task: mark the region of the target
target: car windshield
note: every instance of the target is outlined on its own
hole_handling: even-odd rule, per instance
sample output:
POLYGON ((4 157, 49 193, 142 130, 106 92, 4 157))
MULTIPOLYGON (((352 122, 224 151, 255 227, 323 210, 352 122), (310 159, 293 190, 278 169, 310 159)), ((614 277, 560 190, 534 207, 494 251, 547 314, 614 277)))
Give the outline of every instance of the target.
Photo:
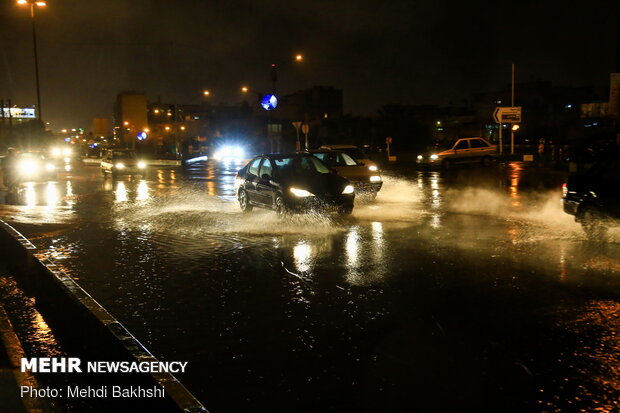
POLYGON ((354 159, 365 159, 366 157, 365 153, 360 149, 358 148, 348 148, 341 150, 344 152, 349 156, 354 159))
POLYGON ((427 147, 428 150, 432 152, 443 151, 447 150, 452 149, 458 140, 447 140, 449 141, 436 142, 431 146, 427 147))
POLYGON ((284 174, 290 173, 291 174, 300 174, 304 175, 317 173, 326 174, 330 173, 330 171, 325 164, 313 156, 297 156, 295 157, 286 157, 273 159, 275 166, 284 174))
POLYGON ((345 153, 331 152, 320 152, 313 155, 322 161, 327 165, 333 167, 340 166, 354 166, 359 164, 355 161, 352 157, 345 153))
POLYGON ((114 151, 113 154, 113 159, 118 159, 116 160, 123 159, 127 159, 129 160, 137 158, 134 152, 120 151, 114 151))

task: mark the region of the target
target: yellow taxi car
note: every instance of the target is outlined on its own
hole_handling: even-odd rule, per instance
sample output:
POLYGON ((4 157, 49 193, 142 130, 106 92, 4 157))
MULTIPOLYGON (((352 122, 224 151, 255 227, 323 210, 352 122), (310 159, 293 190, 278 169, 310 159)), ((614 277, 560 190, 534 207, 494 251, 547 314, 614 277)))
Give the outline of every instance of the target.
POLYGON ((319 150, 311 151, 312 155, 323 161, 328 166, 337 173, 351 182, 357 195, 368 196, 374 199, 382 187, 383 181, 378 169, 376 165, 369 165, 358 162, 346 153, 341 151, 319 150))

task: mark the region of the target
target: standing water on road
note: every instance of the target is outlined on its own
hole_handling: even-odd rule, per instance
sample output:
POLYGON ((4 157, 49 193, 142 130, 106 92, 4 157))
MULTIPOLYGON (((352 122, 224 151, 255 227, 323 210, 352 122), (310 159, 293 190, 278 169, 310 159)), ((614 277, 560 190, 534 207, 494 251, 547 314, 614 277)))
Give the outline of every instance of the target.
POLYGON ((145 178, 103 179, 94 168, 82 167, 55 183, 26 186, 3 205, 0 213, 56 261, 160 358, 189 361, 189 372, 180 378, 211 411, 399 411, 406 405, 408 411, 519 411, 614 410, 620 393, 620 378, 614 366, 620 354, 617 338, 620 249, 617 232, 604 244, 589 244, 573 218, 563 213, 560 203, 562 176, 547 176, 516 163, 497 169, 466 169, 449 173, 405 171, 384 174, 384 186, 375 202, 357 202, 351 217, 309 213, 280 221, 272 211, 258 210, 242 215, 233 192, 235 166, 208 162, 195 164, 186 171, 171 169, 154 170, 145 178))

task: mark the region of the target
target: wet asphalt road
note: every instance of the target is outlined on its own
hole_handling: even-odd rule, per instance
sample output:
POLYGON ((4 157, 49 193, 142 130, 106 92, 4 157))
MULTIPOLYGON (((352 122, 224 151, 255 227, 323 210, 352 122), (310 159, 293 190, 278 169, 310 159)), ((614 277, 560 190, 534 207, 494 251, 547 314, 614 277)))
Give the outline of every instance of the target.
POLYGON ((95 166, 83 166, 62 174, 56 182, 24 185, 16 196, 0 192, 0 215, 45 251, 161 359, 189 361, 190 370, 179 378, 213 412, 268 411, 418 411, 423 412, 498 411, 544 412, 617 411, 620 392, 620 231, 614 230, 606 243, 589 243, 574 220, 562 212, 559 200, 562 174, 515 164, 485 169, 469 168, 445 173, 395 169, 384 174, 384 188, 374 203, 357 203, 352 217, 302 215, 281 223, 270 211, 256 210, 248 215, 241 214, 233 196, 234 165, 208 163, 194 164, 190 169, 153 169, 143 178, 104 179, 95 166))

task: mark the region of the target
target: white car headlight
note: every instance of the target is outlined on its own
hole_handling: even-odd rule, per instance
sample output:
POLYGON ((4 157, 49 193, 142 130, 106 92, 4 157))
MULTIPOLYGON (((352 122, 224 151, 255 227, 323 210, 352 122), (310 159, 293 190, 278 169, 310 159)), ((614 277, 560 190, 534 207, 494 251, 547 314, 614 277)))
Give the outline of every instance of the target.
POLYGON ((61 149, 57 148, 53 148, 51 152, 52 156, 53 156, 57 157, 61 155, 61 149))
POLYGON ((381 177, 379 176, 371 176, 370 178, 370 182, 379 182, 381 181, 381 177))
POLYGON ((45 169, 50 172, 55 170, 55 165, 51 164, 52 163, 48 163, 45 165, 45 169))
POLYGON ((368 169, 371 171, 376 171, 378 170, 377 166, 371 165, 373 166, 369 166, 368 169))
POLYGON ((350 194, 354 192, 354 187, 352 185, 348 185, 343 189, 342 194, 350 194))
POLYGON ((300 189, 298 189, 293 187, 291 188, 290 189, 291 193, 298 197, 306 197, 313 196, 313 194, 306 190, 300 189))
POLYGON ((125 165, 123 163, 119 162, 115 164, 115 167, 118 169, 124 169, 125 167, 125 165))
POLYGON ((417 158, 418 160, 422 160, 423 159, 423 155, 418 155, 417 158))
POLYGON ((437 160, 439 158, 438 155, 434 154, 432 154, 431 156, 430 154, 430 159, 433 160, 437 160))
POLYGON ((146 164, 144 161, 140 161, 137 163, 137 167, 140 169, 142 169, 146 168, 147 165, 146 164))
POLYGON ((21 173, 29 175, 37 173, 38 169, 38 165, 35 161, 28 160, 20 162, 19 166, 19 170, 21 173))

